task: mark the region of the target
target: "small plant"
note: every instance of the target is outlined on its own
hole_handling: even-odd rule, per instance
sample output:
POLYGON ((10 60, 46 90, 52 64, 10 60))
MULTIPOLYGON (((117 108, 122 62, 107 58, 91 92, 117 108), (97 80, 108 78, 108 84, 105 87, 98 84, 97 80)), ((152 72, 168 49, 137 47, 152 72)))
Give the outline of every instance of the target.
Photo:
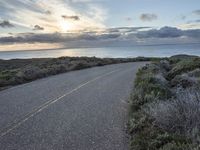
POLYGON ((194 57, 180 56, 181 57, 171 59, 168 61, 162 61, 147 65, 138 71, 135 81, 135 86, 131 96, 131 100, 130 119, 128 125, 131 138, 130 146, 132 150, 200 150, 200 91, 198 82, 199 76, 199 71, 198 67, 200 64, 198 57, 194 57))
POLYGON ((4 89, 9 86, 14 85, 20 84, 32 81, 36 79, 37 79, 66 72, 74 70, 78 70, 82 69, 96 66, 100 66, 119 63, 133 62, 140 61, 144 61, 159 60, 159 58, 140 58, 142 57, 134 58, 107 58, 85 57, 61 57, 59 58, 46 58, 24 59, 2 60, 0 60, 0 85, 1 89, 4 89))
POLYGON ((182 60, 174 64, 174 66, 169 72, 167 76, 168 80, 174 79, 173 78, 177 75, 182 75, 180 74, 185 73, 191 71, 195 69, 200 68, 200 58, 191 58, 193 59, 182 60))
POLYGON ((192 87, 194 88, 186 89, 178 89, 176 95, 176 97, 169 100, 155 102, 148 105, 148 109, 146 109, 146 113, 151 116, 154 120, 154 124, 164 130, 171 133, 176 133, 187 138, 191 138, 194 142, 200 143, 200 94, 200 90, 197 88, 192 87))

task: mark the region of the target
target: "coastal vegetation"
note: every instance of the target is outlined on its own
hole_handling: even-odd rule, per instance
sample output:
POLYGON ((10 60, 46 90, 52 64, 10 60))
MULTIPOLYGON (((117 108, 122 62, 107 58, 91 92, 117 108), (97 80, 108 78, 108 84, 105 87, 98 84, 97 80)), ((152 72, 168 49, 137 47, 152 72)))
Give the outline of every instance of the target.
POLYGON ((0 90, 5 89, 12 86, 28 82, 41 78, 56 74, 63 73, 74 70, 78 70, 86 68, 90 68, 90 67, 107 65, 111 64, 122 63, 140 61, 148 61, 156 59, 160 59, 158 58, 146 58, 142 57, 132 58, 107 58, 85 57, 61 57, 59 58, 45 58, 23 59, 1 60, 0 61, 0 90))
POLYGON ((131 104, 129 113, 130 117, 128 125, 129 132, 131 136, 131 140, 130 144, 131 150, 196 150, 200 149, 200 109, 200 58, 195 56, 180 55, 157 61, 154 61, 150 64, 148 64, 139 70, 136 78, 134 88, 131 95, 130 102, 131 104))

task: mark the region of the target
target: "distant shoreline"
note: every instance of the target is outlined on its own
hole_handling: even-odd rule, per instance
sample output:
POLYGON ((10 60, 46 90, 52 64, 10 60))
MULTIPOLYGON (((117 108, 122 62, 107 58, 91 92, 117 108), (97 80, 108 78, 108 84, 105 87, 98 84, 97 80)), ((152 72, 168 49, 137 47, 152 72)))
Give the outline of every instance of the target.
POLYGON ((141 57, 139 56, 146 57, 171 57, 171 56, 180 54, 195 55, 200 56, 200 44, 186 44, 182 45, 162 45, 138 46, 113 47, 97 48, 87 48, 67 49, 61 49, 41 50, 34 50, 12 51, 8 51, 0 52, 0 59, 8 60, 13 59, 20 59, 41 58, 48 58, 69 57, 88 57, 109 58, 126 58, 141 57))
MULTIPOLYGON (((60 57, 58 58, 42 58, 22 59, 0 60, 0 90, 8 88, 12 86, 34 81, 34 80, 50 76, 75 70, 77 70, 99 66, 122 63, 134 62, 147 61, 158 61, 164 59, 170 59, 166 57, 146 57, 124 58, 108 58, 86 57, 60 57)), ((195 57, 199 56, 189 55, 177 55, 172 57, 181 58, 195 57)))
POLYGON ((104 46, 100 47, 96 46, 97 47, 93 46, 90 46, 86 47, 88 46, 73 47, 69 47, 55 48, 39 49, 35 49, 19 50, 21 49, 14 50, 10 50, 6 51, 6 50, 1 51, 0 49, 0 53, 3 52, 20 52, 35 51, 50 50, 63 50, 67 49, 65 50, 70 49, 86 49, 84 48, 90 49, 94 49, 98 48, 96 49, 100 48, 98 49, 105 48, 110 48, 123 47, 121 48, 126 47, 140 47, 145 46, 143 47, 154 46, 162 46, 166 45, 166 46, 170 45, 168 46, 173 45, 196 45, 200 44, 200 43, 179 43, 177 44, 155 44, 139 45, 133 45, 125 46, 127 45, 119 46, 120 45, 114 46, 116 45, 108 46, 104 46))

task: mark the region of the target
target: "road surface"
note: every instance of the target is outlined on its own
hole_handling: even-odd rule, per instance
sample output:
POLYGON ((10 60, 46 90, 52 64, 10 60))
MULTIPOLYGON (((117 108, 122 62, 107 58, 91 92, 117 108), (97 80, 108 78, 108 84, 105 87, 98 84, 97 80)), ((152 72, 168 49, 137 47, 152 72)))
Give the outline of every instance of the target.
POLYGON ((137 63, 132 63, 109 65, 101 67, 96 67, 62 74, 38 80, 11 88, 0 92, 0 149, 3 150, 128 150, 128 140, 125 131, 125 127, 127 119, 128 103, 127 103, 130 92, 133 85, 133 81, 136 73, 139 67, 143 66, 146 62, 135 62, 137 63))

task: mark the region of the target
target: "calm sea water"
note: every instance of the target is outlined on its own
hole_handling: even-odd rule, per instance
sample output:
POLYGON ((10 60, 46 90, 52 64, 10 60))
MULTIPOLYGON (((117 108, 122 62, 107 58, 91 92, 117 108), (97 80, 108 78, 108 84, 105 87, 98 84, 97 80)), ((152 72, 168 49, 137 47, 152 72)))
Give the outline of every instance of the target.
POLYGON ((41 58, 52 57, 71 56, 86 56, 90 57, 94 56, 103 58, 106 57, 116 58, 123 57, 135 57, 139 56, 154 57, 166 57, 179 54, 185 54, 196 55, 200 56, 200 44, 190 44, 184 45, 186 44, 182 45, 167 45, 147 46, 139 46, 123 47, 119 47, 89 48, 68 49, 60 49, 50 50, 20 51, 4 52, 0 52, 0 59, 4 59, 25 58, 41 58))

